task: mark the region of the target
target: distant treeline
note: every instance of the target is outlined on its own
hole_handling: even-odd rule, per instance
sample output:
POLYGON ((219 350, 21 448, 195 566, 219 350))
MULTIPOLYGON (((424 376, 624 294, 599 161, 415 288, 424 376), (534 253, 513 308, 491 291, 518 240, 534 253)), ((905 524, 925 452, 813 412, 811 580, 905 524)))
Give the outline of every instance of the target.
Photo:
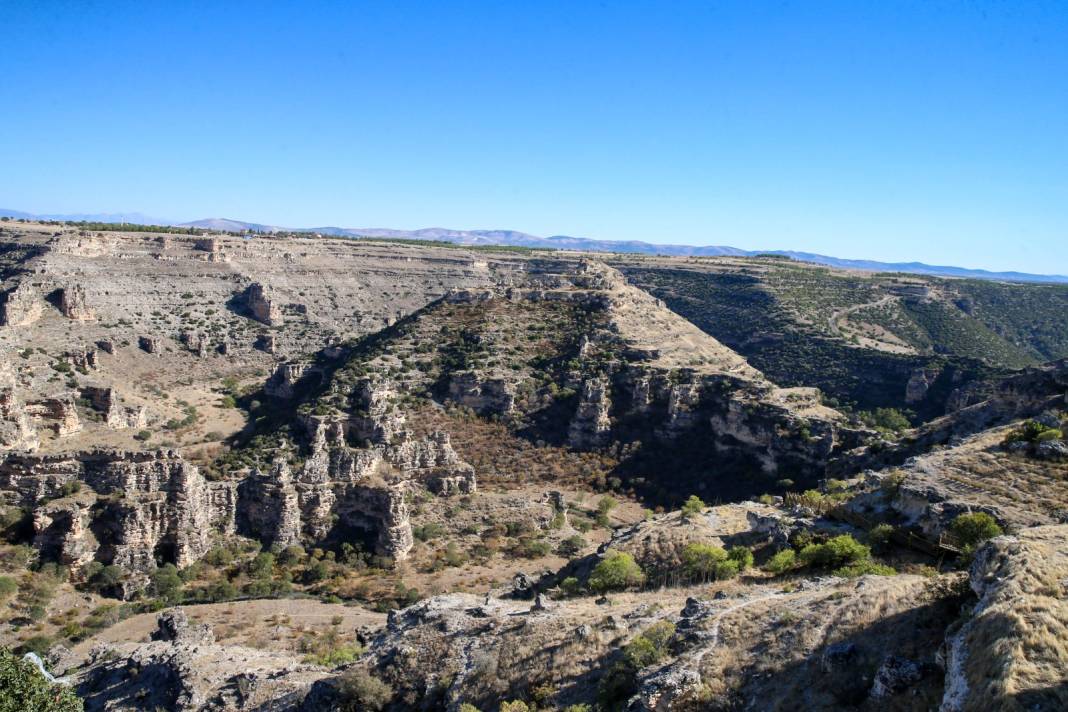
POLYGON ((554 252, 558 248, 497 245, 467 245, 449 242, 414 238, 360 237, 355 238, 363 241, 389 243, 428 247, 441 247, 467 250, 497 252, 508 252, 528 254, 540 252, 554 252))

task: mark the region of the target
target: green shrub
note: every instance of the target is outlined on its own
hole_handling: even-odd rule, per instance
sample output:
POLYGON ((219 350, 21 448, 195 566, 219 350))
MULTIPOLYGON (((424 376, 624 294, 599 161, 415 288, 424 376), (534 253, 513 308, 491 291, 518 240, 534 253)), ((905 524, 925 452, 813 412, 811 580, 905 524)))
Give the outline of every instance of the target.
POLYGON ((183 582, 176 567, 172 564, 166 564, 152 572, 150 589, 154 595, 166 600, 170 604, 179 603, 182 598, 182 590, 183 582))
POLYGON ((275 558, 273 554, 269 552, 261 552, 254 557, 249 563, 248 568, 248 572, 251 577, 259 579, 263 579, 270 578, 273 572, 275 558))
POLYGON ((1006 444, 1013 442, 1037 442, 1045 433, 1054 432, 1060 432, 1056 427, 1049 426, 1034 420, 1028 420, 1012 431, 1006 436, 1003 442, 1006 444))
POLYGON ((864 424, 882 432, 890 434, 895 434, 910 428, 911 424, 906 416, 900 411, 894 408, 877 408, 873 411, 860 411, 857 415, 864 424))
POLYGON ((21 660, 5 648, 0 648, 0 712, 80 712, 84 709, 82 702, 71 688, 63 685, 49 683, 32 664, 21 660))
POLYGON ((603 709, 614 709, 618 703, 630 697, 636 690, 636 677, 639 670, 660 661, 667 654, 671 640, 675 632, 675 626, 668 621, 659 621, 648 628, 629 642, 624 648, 622 658, 610 668, 601 681, 598 692, 599 700, 603 709))
POLYGON ((996 521, 990 514, 983 512, 978 512, 959 515, 950 523, 949 532, 957 538, 965 552, 971 552, 981 543, 987 540, 1001 535, 1003 531, 996 521))
POLYGON ((683 520, 688 521, 705 510, 706 505, 700 498, 695 495, 691 495, 682 506, 680 512, 683 520))
POLYGON ((740 571, 744 571, 752 566, 754 562, 754 556, 751 550, 742 546, 735 546, 728 550, 728 555, 729 559, 738 563, 740 571))
POLYGON ((715 576, 716 580, 727 580, 736 577, 740 572, 742 567, 739 561, 731 559, 727 559, 718 563, 715 568, 715 576))
POLYGON ((865 559, 839 568, 834 571, 834 575, 850 578, 870 574, 888 576, 895 575, 897 572, 893 567, 878 563, 871 559, 865 559))
POLYGON ((342 645, 314 654, 304 657, 304 662, 319 665, 326 667, 335 667, 352 663, 362 655, 365 650, 363 646, 357 643, 342 645))
POLYGON ((802 565, 822 567, 841 566, 871 557, 870 556, 870 548, 856 541, 851 535, 841 535, 832 538, 822 544, 811 544, 806 546, 800 551, 799 558, 802 565))
POLYGON ((572 576, 566 578, 561 582, 560 587, 563 593, 568 596, 575 596, 581 594, 582 588, 578 578, 572 576))
POLYGON ((781 574, 797 567, 797 556, 795 550, 787 548, 781 551, 772 556, 764 565, 764 569, 769 572, 775 574, 781 574))
POLYGON ((499 710, 502 712, 531 712, 531 708, 523 701, 519 700, 513 701, 502 701, 499 710))
POLYGON ((629 553, 617 551, 609 551, 603 560, 597 564, 589 578, 588 585, 594 592, 601 593, 616 590, 622 590, 643 584, 645 580, 645 576, 640 567, 629 553))
POLYGON ((881 551, 886 549, 891 542, 894 531, 894 526, 884 523, 876 525, 869 530, 867 535, 869 543, 873 549, 881 551))
POLYGON ((17 581, 13 577, 7 576, 0 576, 0 601, 2 601, 14 594, 18 589, 17 581))
POLYGON ((562 541, 558 547, 558 552, 561 556, 572 557, 576 555, 586 547, 588 543, 584 537, 576 534, 562 541))
POLYGON ((413 528, 413 536, 420 541, 426 542, 440 537, 444 532, 444 528, 439 524, 432 522, 413 528))
POLYGON ((394 694, 392 688, 387 684, 363 670, 355 670, 342 675, 339 679, 337 685, 339 700, 339 709, 343 712, 378 712, 388 705, 394 694))

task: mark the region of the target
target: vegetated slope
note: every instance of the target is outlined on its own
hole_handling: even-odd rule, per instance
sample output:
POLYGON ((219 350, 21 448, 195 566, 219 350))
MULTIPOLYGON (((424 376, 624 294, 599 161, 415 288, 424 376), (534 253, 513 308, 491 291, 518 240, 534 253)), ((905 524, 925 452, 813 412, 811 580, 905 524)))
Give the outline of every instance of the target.
POLYGON ((755 260, 718 260, 684 265, 664 262, 622 263, 620 267, 634 283, 667 301, 668 306, 738 352, 779 384, 816 386, 839 401, 862 409, 893 407, 914 409, 923 420, 944 412, 947 398, 962 383, 1068 355, 1068 288, 1051 285, 1009 285, 981 282, 853 274, 794 264, 771 258, 755 260))
POLYGON ((364 382, 386 384, 404 418, 417 428, 429 404, 453 404, 506 425, 510 435, 550 446, 609 452, 614 468, 589 473, 603 482, 606 475, 623 479, 657 497, 674 502, 689 489, 707 491, 709 496, 733 499, 769 490, 782 477, 813 483, 835 449, 856 441, 839 414, 819 404, 814 391, 779 389, 729 349, 622 280, 616 271, 588 263, 548 262, 531 265, 531 284, 504 291, 454 292, 381 333, 355 344, 343 365, 311 368, 296 390, 308 392, 298 409, 304 416, 346 421, 353 417, 353 392, 364 382), (799 432, 796 439, 782 438, 783 428, 799 432), (664 467, 672 472, 670 481, 657 473, 664 467))

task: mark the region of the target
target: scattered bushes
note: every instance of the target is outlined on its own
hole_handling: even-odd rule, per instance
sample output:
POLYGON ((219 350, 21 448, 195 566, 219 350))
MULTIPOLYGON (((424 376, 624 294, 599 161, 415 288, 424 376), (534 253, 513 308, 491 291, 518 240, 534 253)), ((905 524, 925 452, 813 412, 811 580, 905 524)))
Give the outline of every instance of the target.
POLYGON ((697 542, 687 544, 682 553, 683 569, 687 577, 695 581, 722 580, 733 578, 753 563, 753 554, 744 547, 733 547, 729 552, 718 546, 697 542))
POLYGON ((585 538, 576 534, 562 541, 558 546, 558 552, 561 556, 572 557, 576 555, 589 545, 585 538))
POLYGON ((907 416, 897 408, 877 408, 872 411, 861 411, 857 413, 858 418, 866 425, 885 434, 897 434, 910 428, 911 424, 907 416))
POLYGON ((574 596, 580 594, 582 590, 581 584, 577 578, 572 576, 566 578, 561 582, 560 587, 563 593, 568 596, 574 596))
POLYGON ((893 525, 882 523, 884 524, 877 524, 868 531, 868 541, 873 550, 879 551, 883 551, 890 545, 894 530, 893 525))
POLYGON ((810 537, 801 538, 795 545, 800 547, 800 551, 790 548, 778 552, 765 563, 764 570, 777 575, 805 567, 822 568, 835 568, 834 575, 850 577, 868 574, 891 575, 897 572, 892 568, 874 561, 871 557, 871 549, 858 541, 850 535, 839 535, 821 543, 812 542, 810 537))
POLYGON ((893 567, 879 563, 871 559, 865 559, 844 566, 835 570, 834 575, 849 578, 865 575, 880 575, 891 576, 896 574, 897 572, 893 567))

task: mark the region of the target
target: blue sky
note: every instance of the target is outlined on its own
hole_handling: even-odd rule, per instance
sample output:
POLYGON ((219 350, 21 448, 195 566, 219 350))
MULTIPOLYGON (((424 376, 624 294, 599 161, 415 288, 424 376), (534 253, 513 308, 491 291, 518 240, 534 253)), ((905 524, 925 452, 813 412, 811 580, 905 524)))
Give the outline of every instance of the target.
POLYGON ((0 84, 4 99, 0 115, 0 207, 36 212, 138 211, 166 218, 228 217, 289 226, 511 228, 538 234, 806 250, 847 257, 1068 273, 1068 2, 616 2, 224 3, 7 1, 0 3, 0 84))

